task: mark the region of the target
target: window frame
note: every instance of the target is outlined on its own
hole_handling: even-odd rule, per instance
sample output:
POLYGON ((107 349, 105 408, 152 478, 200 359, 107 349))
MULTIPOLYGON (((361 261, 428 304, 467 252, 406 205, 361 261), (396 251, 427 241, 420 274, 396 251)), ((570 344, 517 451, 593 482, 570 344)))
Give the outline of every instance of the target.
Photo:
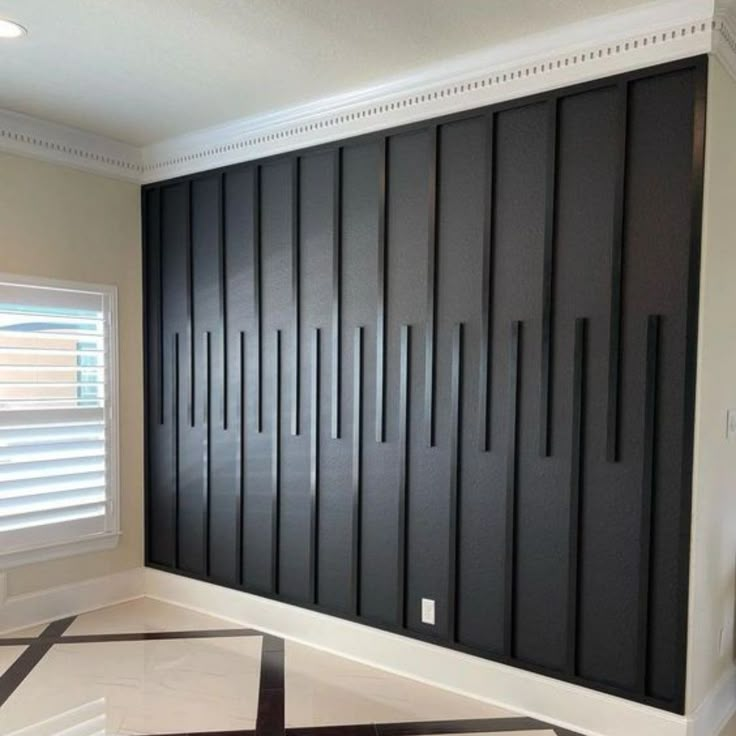
MULTIPOLYGON (((64 291, 89 293, 102 296, 105 317, 106 345, 107 391, 104 414, 106 444, 105 448, 107 509, 105 515, 105 531, 76 536, 68 540, 52 543, 38 542, 3 552, 0 539, 0 571, 24 565, 113 548, 117 546, 121 533, 120 517, 119 438, 119 375, 118 357, 119 346, 118 323, 118 291, 117 286, 8 273, 0 273, 0 291, 4 286, 19 287, 33 287, 64 291)), ((28 529, 29 536, 33 536, 33 529, 28 529)))

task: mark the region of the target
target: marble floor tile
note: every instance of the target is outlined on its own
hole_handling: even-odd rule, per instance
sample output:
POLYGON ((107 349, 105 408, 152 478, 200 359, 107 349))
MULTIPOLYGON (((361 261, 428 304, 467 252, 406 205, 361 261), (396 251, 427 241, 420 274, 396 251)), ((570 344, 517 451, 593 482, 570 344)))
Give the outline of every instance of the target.
POLYGON ((237 624, 218 618, 150 598, 139 598, 134 600, 78 616, 65 633, 69 635, 87 635, 133 633, 155 631, 186 631, 190 630, 240 628, 237 624))
POLYGON ((0 710, 0 733, 45 736, 44 724, 68 721, 71 713, 82 713, 83 723, 88 723, 91 711, 99 727, 94 732, 110 736, 247 729, 254 729, 258 703, 261 637, 244 638, 200 639, 72 644, 58 644, 52 647, 0 710))
MULTIPOLYGON (((473 733, 472 736, 555 736, 554 730, 548 729, 541 729, 543 730, 509 731, 504 731, 489 733, 473 733)), ((434 734, 431 736, 457 736, 456 734, 452 735, 448 734, 434 734)))
POLYGON ((719 736, 736 736, 736 715, 735 715, 724 728, 719 736))
POLYGON ((0 638, 19 638, 17 637, 26 638, 34 638, 39 636, 49 624, 40 624, 34 626, 11 630, 0 634, 0 638))
POLYGON ((286 727, 326 726, 350 724, 485 718, 505 718, 517 715, 513 712, 402 677, 302 645, 287 642, 285 652, 285 681, 286 727))
MULTIPOLYGON (((0 708, 0 735, 5 736, 121 736, 252 731, 258 721, 262 733, 281 734, 285 727, 362 726, 361 734, 370 732, 370 724, 408 722, 416 735, 430 721, 491 720, 479 727, 493 729, 493 719, 512 719, 495 725, 509 729, 516 713, 296 643, 268 637, 266 651, 262 635, 233 636, 230 632, 212 637, 167 637, 167 633, 243 628, 226 621, 163 602, 143 598, 78 616, 64 633, 78 638, 72 644, 54 640, 49 647, 35 647, 37 657, 23 660, 29 665, 24 679, 5 678, 5 701, 0 708), (161 634, 154 640, 134 636, 153 632, 161 634), (124 641, 115 641, 115 636, 128 636, 124 641)), ((515 736, 555 736, 554 730, 530 718, 516 724, 515 736)), ((0 694, 3 690, 3 674, 26 648, 12 645, 0 648, 0 694)), ((22 635, 40 634, 46 626, 29 628, 22 635)), ((477 736, 504 736, 501 730, 477 736)), ((349 728, 343 734, 357 733, 349 728)))
POLYGON ((5 646, 0 648, 0 677, 4 674, 23 652, 27 648, 24 646, 5 646))

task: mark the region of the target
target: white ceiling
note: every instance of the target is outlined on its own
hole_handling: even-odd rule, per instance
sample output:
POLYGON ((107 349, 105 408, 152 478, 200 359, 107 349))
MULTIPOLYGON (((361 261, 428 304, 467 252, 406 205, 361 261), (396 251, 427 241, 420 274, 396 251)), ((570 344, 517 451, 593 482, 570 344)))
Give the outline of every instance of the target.
POLYGON ((198 129, 364 87, 413 72, 429 64, 476 51, 565 24, 645 4, 640 0, 0 0, 0 17, 12 18, 27 27, 30 35, 20 40, 0 43, 0 107, 79 128, 135 145, 144 145, 198 129))

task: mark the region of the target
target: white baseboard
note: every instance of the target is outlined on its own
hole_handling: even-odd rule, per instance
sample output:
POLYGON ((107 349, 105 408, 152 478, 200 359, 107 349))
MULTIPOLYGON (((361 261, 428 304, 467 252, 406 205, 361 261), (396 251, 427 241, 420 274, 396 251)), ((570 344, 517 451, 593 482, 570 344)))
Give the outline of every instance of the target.
POLYGON ((696 709, 689 719, 691 725, 687 736, 718 736, 736 711, 736 666, 726 674, 696 709))
POLYGON ((736 668, 728 674, 690 717, 685 717, 413 639, 253 595, 151 569, 137 568, 103 577, 23 595, 3 597, 3 581, 0 575, 0 632, 8 632, 137 598, 145 595, 255 628, 435 686, 478 699, 591 736, 715 736, 736 710, 736 668))
POLYGON ((0 599, 0 632, 7 632, 53 621, 62 618, 140 597, 144 594, 145 573, 143 568, 135 568, 107 576, 61 586, 23 595, 9 596, 0 599))
POLYGON ((152 569, 145 569, 145 591, 147 596, 214 615, 401 675, 513 710, 591 736, 694 736, 685 717, 451 650, 294 606, 152 569))

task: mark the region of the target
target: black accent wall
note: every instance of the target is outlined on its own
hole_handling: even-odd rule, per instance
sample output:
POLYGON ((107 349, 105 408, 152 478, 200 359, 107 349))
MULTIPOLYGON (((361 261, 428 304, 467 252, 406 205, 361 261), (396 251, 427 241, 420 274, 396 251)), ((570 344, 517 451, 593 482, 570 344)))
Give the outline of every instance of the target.
POLYGON ((676 711, 683 708, 706 59, 697 58, 375 134, 147 186, 143 189, 147 400, 147 564, 345 617, 676 711), (421 598, 436 600, 436 626, 421 624, 421 598))

